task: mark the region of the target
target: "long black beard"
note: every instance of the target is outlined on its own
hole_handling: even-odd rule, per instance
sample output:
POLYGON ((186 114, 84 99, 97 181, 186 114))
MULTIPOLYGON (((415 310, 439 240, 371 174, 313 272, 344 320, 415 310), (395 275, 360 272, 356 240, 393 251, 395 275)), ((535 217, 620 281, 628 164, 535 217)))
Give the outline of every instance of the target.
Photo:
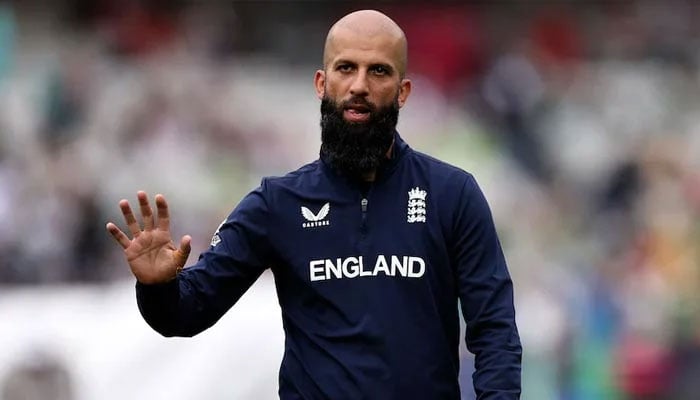
POLYGON ((386 155, 392 143, 399 113, 398 98, 390 105, 380 108, 362 98, 353 98, 340 104, 325 96, 321 103, 321 124, 322 142, 320 153, 322 158, 341 174, 353 179, 362 179, 363 175, 378 169, 386 159, 386 155), (362 104, 368 107, 370 111, 370 119, 366 122, 358 123, 348 122, 343 116, 344 109, 346 104, 362 104))

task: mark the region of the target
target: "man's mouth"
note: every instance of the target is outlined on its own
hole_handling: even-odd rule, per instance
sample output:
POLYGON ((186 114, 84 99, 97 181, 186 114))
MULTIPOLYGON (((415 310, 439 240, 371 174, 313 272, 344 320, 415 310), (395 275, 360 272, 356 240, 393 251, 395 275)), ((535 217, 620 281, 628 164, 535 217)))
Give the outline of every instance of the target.
POLYGON ((354 105, 349 105, 344 107, 343 115, 346 120, 350 122, 367 122, 370 118, 370 108, 364 105, 358 104, 354 105))

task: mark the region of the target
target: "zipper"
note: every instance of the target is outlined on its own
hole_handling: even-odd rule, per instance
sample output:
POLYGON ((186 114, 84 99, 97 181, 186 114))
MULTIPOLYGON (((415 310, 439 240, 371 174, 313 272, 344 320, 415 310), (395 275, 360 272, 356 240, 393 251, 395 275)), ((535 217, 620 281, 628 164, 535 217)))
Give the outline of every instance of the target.
POLYGON ((361 230, 364 234, 367 230, 367 217, 368 199, 364 196, 361 200, 362 220, 361 226, 361 230))

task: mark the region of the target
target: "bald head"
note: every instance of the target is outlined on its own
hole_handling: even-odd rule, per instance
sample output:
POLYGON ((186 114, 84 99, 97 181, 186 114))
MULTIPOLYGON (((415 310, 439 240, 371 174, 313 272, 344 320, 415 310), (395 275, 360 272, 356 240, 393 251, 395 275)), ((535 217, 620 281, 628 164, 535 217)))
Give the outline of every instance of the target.
POLYGON ((342 50, 346 42, 361 39, 370 39, 385 46, 393 57, 401 77, 405 75, 407 63, 407 42, 404 32, 391 18, 380 12, 372 10, 361 10, 349 14, 337 21, 328 32, 324 48, 323 60, 325 69, 338 52, 342 50))

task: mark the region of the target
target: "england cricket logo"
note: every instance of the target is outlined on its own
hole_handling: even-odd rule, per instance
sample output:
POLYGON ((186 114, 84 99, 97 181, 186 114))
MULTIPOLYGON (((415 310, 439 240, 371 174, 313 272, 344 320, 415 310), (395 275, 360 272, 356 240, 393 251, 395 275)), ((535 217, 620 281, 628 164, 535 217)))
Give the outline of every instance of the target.
POLYGON ((325 226, 329 225, 329 220, 327 219, 330 209, 330 204, 326 203, 320 209, 316 215, 308 208, 303 206, 301 208, 301 213, 304 218, 307 221, 301 224, 303 228, 308 228, 312 227, 325 226))
POLYGON ((425 190, 421 190, 419 187, 415 187, 408 192, 407 222, 409 223, 426 222, 426 199, 427 193, 425 190))

